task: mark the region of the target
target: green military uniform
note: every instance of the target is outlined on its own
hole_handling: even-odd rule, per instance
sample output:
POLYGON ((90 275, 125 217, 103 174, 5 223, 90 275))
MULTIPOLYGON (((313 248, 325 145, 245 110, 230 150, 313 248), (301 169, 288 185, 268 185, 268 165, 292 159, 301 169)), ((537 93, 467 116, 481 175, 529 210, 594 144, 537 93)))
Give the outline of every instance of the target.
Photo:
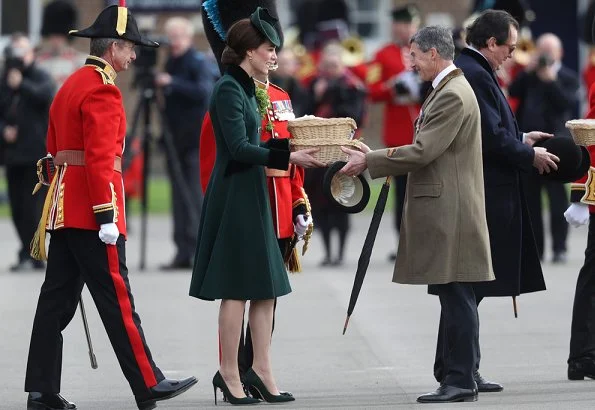
POLYGON ((205 300, 224 299, 249 300, 270 299, 290 293, 291 289, 273 226, 264 167, 287 170, 289 165, 289 149, 288 140, 272 140, 260 147, 261 119, 256 103, 254 82, 243 69, 232 65, 215 86, 209 109, 214 131, 217 150, 217 157, 205 198, 201 217, 195 261, 189 295, 205 300))

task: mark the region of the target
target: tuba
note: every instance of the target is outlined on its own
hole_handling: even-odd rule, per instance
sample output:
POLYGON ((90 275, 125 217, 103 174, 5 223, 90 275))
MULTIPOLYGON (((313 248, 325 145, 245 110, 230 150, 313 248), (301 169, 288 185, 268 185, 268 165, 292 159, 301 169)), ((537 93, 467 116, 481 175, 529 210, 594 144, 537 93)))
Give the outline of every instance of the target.
POLYGON ((344 50, 342 56, 343 63, 348 67, 352 67, 363 63, 365 59, 364 44, 360 38, 352 35, 343 39, 340 43, 344 50))

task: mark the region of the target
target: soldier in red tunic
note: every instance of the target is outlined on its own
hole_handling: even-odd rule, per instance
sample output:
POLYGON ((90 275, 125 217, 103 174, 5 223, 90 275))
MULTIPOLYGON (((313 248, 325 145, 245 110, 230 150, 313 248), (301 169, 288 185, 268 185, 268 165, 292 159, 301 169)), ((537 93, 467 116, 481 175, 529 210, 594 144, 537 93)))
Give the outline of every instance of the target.
POLYGON ((73 318, 84 283, 92 295, 124 374, 134 394, 139 409, 154 409, 156 401, 171 398, 190 388, 197 380, 193 377, 182 380, 166 379, 154 362, 144 337, 139 316, 135 310, 125 259, 126 228, 121 161, 126 131, 126 122, 121 93, 114 83, 117 72, 126 70, 135 58, 134 45, 155 47, 159 44, 141 39, 135 20, 121 1, 120 7, 111 6, 103 10, 92 26, 84 30, 70 32, 75 36, 91 38, 91 52, 84 65, 67 79, 57 94, 51 107, 47 139, 48 152, 53 156, 56 169, 45 201, 43 214, 31 254, 40 259, 45 259, 45 230, 51 231, 46 277, 39 298, 32 332, 24 391, 29 392, 27 409, 75 409, 75 405, 67 401, 59 394, 62 362, 62 332, 73 318))
MULTIPOLYGON (((587 147, 590 153, 591 163, 588 172, 581 178, 571 185, 571 205, 564 214, 569 224, 576 227, 588 224, 588 232, 584 263, 578 275, 573 306, 569 357, 567 361, 568 365, 567 376, 569 380, 583 380, 586 376, 595 380, 595 144, 587 147)), ((595 82, 589 89, 589 103, 590 109, 587 115, 588 119, 595 119, 595 82)))
MULTIPOLYGON (((420 22, 419 12, 414 5, 394 8, 392 14, 392 22, 393 41, 378 51, 372 61, 367 64, 366 81, 368 88, 368 97, 371 101, 384 103, 383 141, 386 147, 396 147, 409 144, 413 142, 413 124, 418 115, 420 107, 419 102, 421 91, 409 66, 409 39, 416 32, 420 22)), ((398 233, 400 229, 407 176, 403 175, 395 177, 395 226, 398 233)), ((394 258, 397 254, 392 254, 390 258, 394 258)))

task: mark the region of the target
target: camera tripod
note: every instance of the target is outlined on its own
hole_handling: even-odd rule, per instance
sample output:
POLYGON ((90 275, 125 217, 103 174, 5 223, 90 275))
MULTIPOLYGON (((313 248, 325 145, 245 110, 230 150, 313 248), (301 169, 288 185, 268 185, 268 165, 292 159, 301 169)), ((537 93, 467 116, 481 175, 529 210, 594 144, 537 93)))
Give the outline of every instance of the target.
POLYGON ((135 138, 142 138, 143 169, 142 174, 141 209, 140 271, 146 268, 146 246, 148 199, 148 180, 150 172, 151 156, 151 143, 154 139, 151 128, 152 109, 155 108, 159 118, 162 131, 162 136, 166 152, 166 156, 175 182, 181 189, 183 203, 189 215, 192 226, 197 226, 198 218, 198 213, 193 204, 191 192, 184 178, 180 162, 178 158, 171 133, 167 125, 164 110, 160 107, 156 98, 156 90, 148 85, 140 88, 139 98, 134 110, 132 127, 126 138, 126 146, 130 148, 125 151, 123 161, 123 172, 129 167, 135 157, 140 152, 131 152, 132 144, 135 138), (142 117, 143 131, 142 137, 136 134, 142 117))

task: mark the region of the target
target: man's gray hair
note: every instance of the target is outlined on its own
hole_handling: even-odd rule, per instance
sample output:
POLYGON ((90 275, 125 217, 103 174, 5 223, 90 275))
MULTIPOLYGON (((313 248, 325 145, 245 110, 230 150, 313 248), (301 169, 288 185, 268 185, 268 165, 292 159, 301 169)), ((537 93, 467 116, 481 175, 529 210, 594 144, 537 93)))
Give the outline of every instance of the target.
POLYGON ((112 38, 92 38, 90 44, 90 54, 97 57, 102 57, 109 48, 111 44, 119 40, 112 38))
POLYGON ((435 48, 442 59, 452 61, 454 58, 455 48, 451 31, 445 27, 437 26, 427 26, 416 32, 410 40, 410 44, 416 43, 420 50, 425 53, 432 48, 435 48))

